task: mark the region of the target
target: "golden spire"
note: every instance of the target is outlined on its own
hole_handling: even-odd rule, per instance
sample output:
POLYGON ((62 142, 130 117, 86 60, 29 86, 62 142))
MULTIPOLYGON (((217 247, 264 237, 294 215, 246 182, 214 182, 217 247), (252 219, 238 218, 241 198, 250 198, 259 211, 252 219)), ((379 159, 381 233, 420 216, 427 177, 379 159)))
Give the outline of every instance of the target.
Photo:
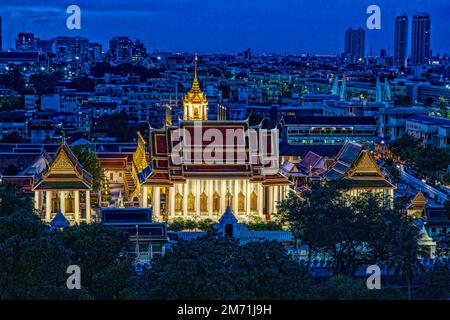
POLYGON ((184 107, 184 111, 183 120, 208 120, 207 110, 208 102, 204 93, 201 91, 200 86, 198 80, 197 65, 198 58, 196 54, 195 57, 194 78, 192 88, 188 91, 184 97, 183 103, 184 107))

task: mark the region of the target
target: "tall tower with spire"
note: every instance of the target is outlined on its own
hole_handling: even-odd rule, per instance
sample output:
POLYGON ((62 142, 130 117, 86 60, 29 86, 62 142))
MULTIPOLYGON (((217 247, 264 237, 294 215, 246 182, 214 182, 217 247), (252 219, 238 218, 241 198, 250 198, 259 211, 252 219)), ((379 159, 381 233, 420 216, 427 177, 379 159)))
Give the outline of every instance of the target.
POLYGON ((199 84, 197 74, 197 61, 198 59, 196 54, 195 59, 195 65, 194 78, 192 88, 188 91, 184 97, 183 104, 184 109, 183 120, 208 120, 208 102, 205 95, 201 90, 199 84))

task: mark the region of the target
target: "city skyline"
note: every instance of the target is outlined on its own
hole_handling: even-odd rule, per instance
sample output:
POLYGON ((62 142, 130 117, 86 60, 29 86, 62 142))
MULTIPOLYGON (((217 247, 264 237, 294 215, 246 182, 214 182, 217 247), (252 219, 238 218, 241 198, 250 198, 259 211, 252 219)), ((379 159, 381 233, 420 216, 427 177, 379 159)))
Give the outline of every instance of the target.
POLYGON ((251 47, 255 53, 293 53, 336 54, 344 52, 344 32, 349 27, 357 28, 364 27, 366 34, 366 54, 373 47, 374 55, 378 55, 381 49, 385 49, 392 55, 394 51, 394 20, 399 13, 406 12, 412 22, 412 16, 418 12, 426 11, 430 14, 432 22, 431 48, 433 53, 448 53, 450 49, 450 41, 445 34, 448 23, 445 19, 445 14, 450 8, 450 4, 442 1, 429 1, 425 4, 415 1, 404 1, 393 4, 380 0, 378 4, 381 8, 381 30, 368 30, 365 26, 367 17, 366 10, 371 3, 364 0, 355 4, 346 0, 331 2, 319 0, 314 2, 285 0, 277 4, 272 1, 258 2, 247 0, 237 7, 233 0, 229 2, 218 1, 213 4, 198 0, 186 1, 179 0, 146 2, 139 0, 129 4, 122 0, 102 1, 94 6, 86 1, 78 1, 82 14, 81 30, 68 30, 65 25, 68 1, 45 1, 46 5, 38 1, 21 0, 14 4, 5 5, 3 10, 3 49, 14 48, 14 41, 18 32, 22 32, 22 23, 26 32, 33 32, 37 38, 46 39, 58 36, 83 36, 100 43, 107 49, 109 39, 114 36, 125 35, 133 39, 140 39, 149 50, 153 46, 162 51, 186 51, 204 53, 235 53, 251 47), (321 41, 311 34, 320 35, 321 41))

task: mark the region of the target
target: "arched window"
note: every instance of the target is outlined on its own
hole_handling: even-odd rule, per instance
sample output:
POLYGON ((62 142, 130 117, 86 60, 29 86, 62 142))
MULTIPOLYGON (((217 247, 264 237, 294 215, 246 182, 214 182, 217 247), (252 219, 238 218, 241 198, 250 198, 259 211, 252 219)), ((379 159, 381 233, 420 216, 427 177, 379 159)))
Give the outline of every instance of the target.
POLYGON ((200 211, 202 212, 206 212, 208 211, 208 207, 207 202, 208 198, 205 192, 203 192, 200 196, 200 211))
POLYGON ((241 191, 238 195, 238 212, 242 212, 245 211, 245 196, 241 191))
POLYGON ((183 211, 183 196, 179 193, 181 192, 177 192, 177 194, 175 196, 175 211, 177 211, 178 212, 183 211))
POLYGON ((220 210, 220 197, 218 193, 216 191, 213 196, 213 211, 215 212, 219 212, 220 210))
POLYGON ((188 211, 195 211, 195 197, 192 192, 190 194, 189 192, 188 199, 188 211))
POLYGON ((74 200, 71 195, 70 193, 65 199, 65 209, 66 213, 73 213, 74 211, 74 200))
POLYGON ((257 206, 258 199, 257 194, 253 191, 251 194, 250 203, 251 201, 250 206, 250 210, 253 211, 257 211, 258 209, 258 204, 257 206))

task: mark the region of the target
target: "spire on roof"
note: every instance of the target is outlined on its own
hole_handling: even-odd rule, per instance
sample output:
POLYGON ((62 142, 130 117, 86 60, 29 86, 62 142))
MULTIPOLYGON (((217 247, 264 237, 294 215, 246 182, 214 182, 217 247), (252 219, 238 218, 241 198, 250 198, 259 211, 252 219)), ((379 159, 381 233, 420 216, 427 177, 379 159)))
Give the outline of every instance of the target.
POLYGON ((62 212, 61 209, 58 209, 57 213, 50 223, 51 229, 52 230, 68 227, 70 225, 68 221, 62 212))
POLYGON ((224 213, 220 219, 219 218, 219 223, 223 225, 235 224, 239 222, 238 221, 236 217, 234 215, 230 207, 230 201, 228 198, 228 202, 227 207, 224 213))

